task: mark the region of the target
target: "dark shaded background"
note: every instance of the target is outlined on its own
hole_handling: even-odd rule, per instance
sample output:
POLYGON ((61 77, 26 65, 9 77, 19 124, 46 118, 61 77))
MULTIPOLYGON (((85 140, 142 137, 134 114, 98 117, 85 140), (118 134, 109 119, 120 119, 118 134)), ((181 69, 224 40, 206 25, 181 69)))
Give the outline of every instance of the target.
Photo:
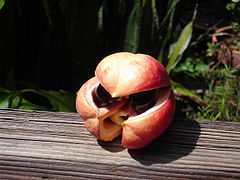
MULTIPOLYGON (((94 71, 96 66, 101 59, 107 55, 122 50, 119 45, 124 35, 124 25, 127 20, 127 16, 120 17, 117 7, 114 2, 108 1, 109 5, 108 12, 111 15, 105 18, 104 26, 105 30, 100 32, 98 28, 98 10, 102 1, 94 0, 89 0, 85 1, 77 0, 61 1, 55 0, 47 1, 47 8, 44 0, 8 0, 0 11, 0 59, 1 63, 0 80, 0 86, 10 89, 35 88, 56 90, 63 89, 76 92, 81 85, 87 80, 94 75, 94 71)), ((198 21, 206 19, 209 26, 225 16, 226 20, 225 1, 211 1, 200 1, 200 8, 209 3, 210 10, 202 14, 199 10, 198 21)), ((195 5, 195 1, 188 1, 180 2, 177 8, 177 22, 180 23, 180 18, 184 16, 187 20, 191 19, 191 15, 195 5)), ((129 9, 126 9, 128 15, 131 9, 132 1, 129 1, 129 9)), ((167 3, 167 1, 162 1, 158 5, 159 7, 167 3)), ((143 48, 141 52, 145 52, 143 48)))
POLYGON ((94 75, 92 69, 96 64, 96 60, 99 55, 97 37, 97 32, 96 23, 98 3, 92 0, 88 1, 72 1, 70 4, 68 15, 64 15, 59 6, 57 1, 50 1, 51 16, 52 22, 49 22, 42 1, 36 0, 37 1, 26 0, 13 1, 9 0, 5 5, 0 13, 0 41, 2 65, 0 77, 3 81, 1 81, 1 86, 5 86, 8 88, 28 88, 57 89, 61 88, 69 90, 75 90, 84 81, 89 77, 94 75))

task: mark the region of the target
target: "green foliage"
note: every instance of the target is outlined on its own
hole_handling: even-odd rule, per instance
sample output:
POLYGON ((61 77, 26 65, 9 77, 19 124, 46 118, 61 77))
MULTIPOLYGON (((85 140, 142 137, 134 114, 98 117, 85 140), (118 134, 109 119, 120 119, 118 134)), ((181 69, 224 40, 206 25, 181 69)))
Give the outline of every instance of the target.
POLYGON ((239 37, 235 37, 235 40, 234 38, 230 45, 230 47, 233 51, 234 50, 240 51, 240 35, 239 37))
MULTIPOLYGON (((118 6, 120 7, 117 9, 123 9, 125 14, 119 12, 120 19, 124 20, 124 16, 127 21, 123 22, 123 27, 127 27, 123 31, 123 40, 120 39, 118 43, 118 49, 121 51, 126 51, 130 52, 135 53, 139 52, 148 54, 154 57, 165 66, 169 74, 180 61, 183 54, 187 48, 190 42, 192 35, 193 25, 196 15, 197 10, 195 9, 192 20, 184 27, 177 40, 173 36, 173 28, 175 11, 180 0, 169 0, 165 6, 164 2, 159 2, 163 5, 158 7, 156 5, 156 0, 146 1, 142 0, 135 0, 132 6, 128 6, 124 1, 119 1, 118 6), (159 7, 165 7, 166 8, 159 9, 159 7)), ((104 23, 104 17, 112 16, 108 10, 111 3, 107 1, 103 1, 103 3, 100 7, 98 12, 98 26, 100 30, 108 31, 102 27, 107 27, 104 23)), ((194 99, 198 99, 198 102, 203 100, 202 99, 189 90, 178 83, 174 82, 175 86, 175 91, 183 95, 192 98, 194 95, 194 99)), ((197 67, 198 70, 201 67, 197 67)))
POLYGON ((208 65, 206 64, 205 63, 201 58, 187 57, 187 59, 182 63, 178 66, 173 69, 173 72, 178 73, 183 73, 193 78, 201 77, 203 73, 209 69, 208 65))
POLYGON ((192 32, 192 27, 194 20, 194 18, 189 24, 185 26, 185 27, 181 33, 179 38, 176 43, 172 44, 172 46, 170 46, 169 60, 167 65, 166 68, 167 72, 170 73, 170 72, 176 65, 179 61, 181 56, 184 52, 189 44, 190 40, 191 40, 192 32))
POLYGON ((206 106, 200 107, 197 114, 198 118, 202 118, 210 120, 233 121, 240 121, 240 82, 239 71, 234 68, 225 66, 224 68, 218 68, 213 71, 209 70, 205 75, 205 78, 209 84, 209 88, 204 98, 205 102, 206 102, 206 106))
MULTIPOLYGON (((193 17, 191 21, 185 26, 176 42, 170 45, 169 49, 168 60, 166 67, 167 72, 170 73, 172 69, 175 69, 175 72, 180 72, 181 70, 187 74, 191 76, 194 76, 193 71, 195 71, 195 76, 199 75, 199 73, 203 71, 203 69, 207 67, 202 63, 203 64, 195 64, 195 68, 193 68, 194 64, 189 63, 190 59, 186 59, 188 60, 179 67, 176 70, 176 66, 179 62, 180 61, 183 54, 187 48, 190 42, 192 35, 193 24, 195 19, 197 10, 195 9, 193 17), (191 65, 191 66, 188 65, 192 64, 191 65)), ((177 82, 171 81, 172 86, 174 91, 183 96, 189 97, 191 99, 200 104, 204 104, 204 100, 201 97, 194 93, 190 90, 177 82)))
POLYGON ((239 32, 240 30, 240 26, 239 22, 240 16, 240 1, 238 0, 232 0, 232 1, 226 4, 226 9, 230 11, 232 14, 234 19, 235 20, 231 21, 232 28, 233 26, 233 31, 235 32, 239 32))
POLYGON ((52 23, 52 19, 51 12, 49 4, 49 1, 47 0, 42 0, 42 4, 43 4, 46 16, 48 20, 49 25, 53 24, 52 23))
POLYGON ((207 48, 208 47, 206 51, 206 55, 209 57, 213 57, 212 56, 216 57, 216 54, 218 49, 220 45, 221 44, 217 43, 216 44, 208 42, 207 44, 207 48))
MULTIPOLYGON (((128 3, 122 0, 116 1, 115 3, 104 0, 99 8, 98 15, 98 27, 100 31, 107 33, 112 27, 108 28, 108 23, 112 23, 112 26, 121 24, 122 29, 121 32, 122 38, 118 38, 117 47, 115 47, 121 51, 126 51, 134 53, 143 52, 149 54, 155 57, 159 56, 158 60, 161 61, 167 57, 167 54, 162 52, 168 51, 169 45, 172 40, 173 20, 174 15, 176 7, 180 0, 167 1, 161 2, 163 9, 159 9, 156 5, 156 0, 147 1, 141 0, 135 0, 128 3), (116 16, 116 14, 109 10, 110 8, 114 8, 120 10, 116 16), (119 18, 109 22, 109 17, 114 15, 119 18), (167 5, 164 4, 168 1, 167 5)), ((111 37, 105 36, 106 41, 112 41, 111 37)))
POLYGON ((14 108, 30 110, 39 110, 56 111, 71 112, 75 111, 75 101, 76 95, 73 93, 61 90, 59 91, 54 91, 36 90, 32 89, 16 90, 7 90, 0 87, 0 108, 14 108))
POLYGON ((141 4, 139 0, 135 0, 134 4, 134 8, 132 10, 128 19, 126 33, 124 42, 123 51, 127 51, 129 52, 136 53, 138 49, 140 39, 140 35, 142 16, 142 8, 141 4))
POLYGON ((0 0, 0 10, 1 10, 5 3, 5 0, 0 0))
POLYGON ((205 104, 204 100, 201 97, 194 93, 192 91, 185 87, 181 84, 177 83, 173 81, 171 81, 171 83, 173 90, 180 94, 180 95, 188 97, 194 101, 200 104, 205 104))
MULTIPOLYGON (((163 40, 161 44, 161 47, 157 58, 159 62, 163 63, 163 61, 167 56, 168 58, 170 53, 167 54, 163 52, 165 52, 165 51, 169 52, 170 50, 168 46, 166 46, 170 44, 168 43, 171 42, 173 38, 172 39, 173 27, 173 20, 177 4, 178 4, 180 0, 172 0, 174 1, 169 1, 168 5, 169 4, 167 12, 164 17, 162 21, 154 23, 158 26, 156 26, 158 30, 158 35, 160 39, 164 39, 163 40), (168 31, 163 31, 162 29, 166 29, 168 31), (157 25, 160 24, 159 26, 157 25), (167 23, 168 21, 168 25, 167 23), (168 28, 165 28, 166 27, 168 28)), ((153 11, 154 12, 155 12, 154 9, 156 9, 155 5, 153 11)), ((155 18, 155 19, 159 21, 159 18, 155 18)), ((151 2, 155 2, 154 0, 151 2)), ((156 11, 157 13, 157 10, 156 11)))
MULTIPOLYGON (((40 37, 37 42, 40 46, 35 45, 31 46, 37 49, 31 49, 31 52, 37 52, 37 55, 30 59, 26 64, 34 59, 37 65, 35 69, 39 73, 36 79, 41 82, 46 83, 43 77, 49 77, 48 82, 61 82, 68 77, 78 77, 72 80, 72 84, 76 84, 83 80, 89 79, 89 69, 84 67, 82 64, 91 64, 91 68, 95 66, 99 60, 95 58, 103 57, 117 51, 126 51, 136 53, 145 53, 154 57, 165 66, 169 73, 176 68, 189 44, 192 37, 193 25, 197 10, 194 11, 192 20, 184 27, 181 33, 174 33, 176 22, 175 12, 179 4, 180 0, 167 0, 163 1, 149 0, 136 0, 132 1, 120 0, 114 1, 104 0, 97 2, 78 1, 60 0, 56 1, 44 0, 40 0, 40 7, 36 8, 41 17, 39 19, 44 21, 39 23, 41 28, 41 33, 35 35, 40 37), (71 66, 76 66, 74 70, 69 73, 75 73, 71 76, 66 73, 62 73, 68 63, 72 63, 71 66), (60 70, 52 76, 43 76, 42 72, 46 69, 50 72, 55 72, 53 68, 60 70), (64 66, 61 70, 58 65, 64 66), (179 36, 176 40, 175 35, 179 36)), ((16 91, 3 90, 1 98, 1 107, 49 110, 58 111, 76 111, 73 107, 75 99, 73 94, 61 91, 50 91, 27 89, 16 91), (42 103, 37 102, 32 98, 28 98, 32 96, 38 99, 44 99, 42 103)), ((176 82, 172 82, 174 90, 199 102, 203 100, 185 87, 176 82)), ((25 22, 24 19, 30 15, 24 12, 26 5, 24 1, 18 1, 16 5, 21 18, 16 19, 25 22)), ((190 66, 185 72, 190 75, 193 70, 195 72, 200 71, 201 67, 195 65, 191 70, 190 66)), ((21 32, 26 32, 25 30, 31 30, 31 26, 30 29, 21 28, 21 32)), ((30 22, 39 22, 32 19, 26 19, 30 22)), ((16 51, 15 49, 11 52, 22 52, 21 49, 16 51)), ((4 0, 0 0, 0 5, 5 2, 4 0)), ((10 47, 16 47, 13 43, 10 47)), ((15 53, 14 58, 19 57, 15 53)), ((17 64, 17 60, 11 64, 17 64)), ((31 44, 32 40, 26 43, 31 44)), ((30 33, 34 36, 34 31, 30 33)), ((180 67, 184 68, 184 64, 180 67)))

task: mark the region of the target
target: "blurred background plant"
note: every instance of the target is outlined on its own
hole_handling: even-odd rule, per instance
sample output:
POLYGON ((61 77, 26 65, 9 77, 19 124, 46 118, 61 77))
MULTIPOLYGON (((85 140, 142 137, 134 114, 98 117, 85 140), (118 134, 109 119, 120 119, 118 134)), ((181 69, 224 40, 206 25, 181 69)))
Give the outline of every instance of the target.
MULTIPOLYGON (((123 0, 103 0, 99 1, 95 0, 84 1, 72 0, 40 0, 30 1, 22 0, 10 1, 0 0, 0 52, 1 56, 0 89, 0 108, 9 108, 34 109, 56 111, 75 111, 74 105, 76 93, 82 84, 94 75, 95 67, 102 58, 110 54, 121 51, 126 51, 136 53, 145 53, 154 57, 165 66, 171 77, 171 81, 177 101, 177 109, 176 116, 204 118, 214 120, 224 117, 214 113, 212 119, 203 115, 203 109, 209 110, 209 98, 217 99, 217 96, 206 95, 206 92, 216 92, 214 84, 210 79, 216 76, 215 71, 211 71, 212 67, 218 72, 225 68, 216 60, 217 48, 221 45, 210 42, 211 34, 219 27, 236 21, 238 5, 231 5, 236 1, 223 0, 201 1, 197 3, 189 0, 184 1, 176 0, 133 0, 129 1, 123 0)), ((229 110, 230 115, 240 112, 237 110, 229 110)), ((230 99, 234 97, 235 91, 231 91, 230 99)), ((212 108, 211 111, 219 112, 218 108, 212 108)), ((237 78, 236 71, 232 75, 237 78)), ((231 87, 238 87, 231 83, 231 87)), ((235 82, 232 76, 230 81, 235 82)))
POLYGON ((209 86, 208 90, 205 95, 204 99, 206 103, 206 106, 199 107, 199 110, 196 117, 211 120, 217 120, 219 119, 225 121, 240 121, 240 76, 239 71, 235 68, 226 66, 213 69, 209 69, 209 71, 206 71, 204 76, 206 82, 209 86))
POLYGON ((239 32, 240 30, 240 23, 239 25, 240 21, 239 23, 240 15, 240 0, 232 0, 226 4, 226 9, 232 13, 233 17, 232 21, 231 22, 231 26, 233 27, 233 31, 235 32, 239 32))

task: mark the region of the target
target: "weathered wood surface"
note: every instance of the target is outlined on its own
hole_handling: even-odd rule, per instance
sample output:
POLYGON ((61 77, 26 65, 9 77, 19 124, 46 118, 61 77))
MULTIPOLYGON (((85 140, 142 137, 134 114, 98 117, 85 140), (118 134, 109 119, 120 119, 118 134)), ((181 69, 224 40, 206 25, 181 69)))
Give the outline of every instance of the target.
POLYGON ((60 113, 48 112, 26 111, 7 109, 0 110, 0 179, 82 179, 86 178, 95 179, 195 179, 240 179, 240 123, 233 123, 215 122, 191 120, 177 120, 176 118, 166 132, 159 138, 146 148, 141 150, 128 150, 121 147, 120 142, 120 138, 110 143, 106 143, 98 141, 86 131, 80 118, 76 113, 60 113))

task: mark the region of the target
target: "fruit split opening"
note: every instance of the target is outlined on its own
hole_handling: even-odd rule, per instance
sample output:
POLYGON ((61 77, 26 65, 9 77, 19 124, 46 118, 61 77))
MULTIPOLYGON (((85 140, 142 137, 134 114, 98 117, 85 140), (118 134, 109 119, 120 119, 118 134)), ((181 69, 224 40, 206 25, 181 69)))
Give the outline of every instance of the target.
POLYGON ((108 128, 110 123, 107 121, 111 121, 117 125, 122 126, 122 123, 128 119, 130 115, 135 115, 140 114, 146 111, 152 107, 154 106, 156 97, 155 93, 156 91, 155 90, 151 90, 138 93, 132 94, 128 96, 112 98, 111 94, 100 84, 94 89, 94 90, 92 94, 94 102, 98 108, 106 106, 110 106, 117 101, 121 101, 123 97, 124 98, 127 99, 126 104, 117 111, 117 112, 110 116, 106 118, 103 122, 107 122, 108 126, 108 128))

